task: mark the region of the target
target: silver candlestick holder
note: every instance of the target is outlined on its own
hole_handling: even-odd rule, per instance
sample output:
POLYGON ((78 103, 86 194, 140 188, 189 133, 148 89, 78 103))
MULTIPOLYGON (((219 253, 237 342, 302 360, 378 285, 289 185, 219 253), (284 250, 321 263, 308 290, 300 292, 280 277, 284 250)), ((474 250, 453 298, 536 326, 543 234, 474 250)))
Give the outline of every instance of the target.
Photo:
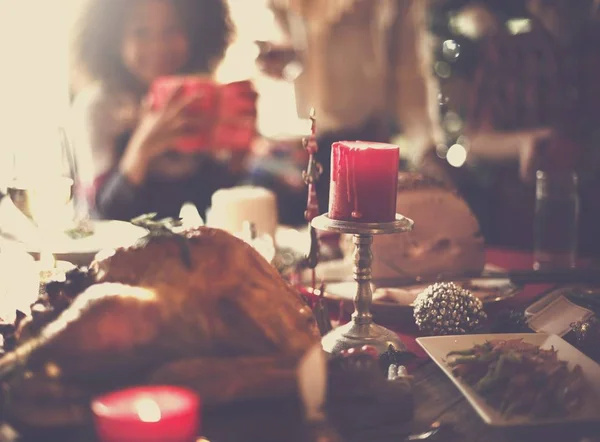
POLYGON ((382 223, 368 223, 333 220, 326 213, 313 219, 311 224, 316 229, 326 231, 353 235, 353 241, 355 248, 353 256, 354 260, 353 274, 357 285, 357 290, 354 300, 355 310, 349 323, 338 327, 330 332, 322 338, 322 345, 324 350, 329 353, 338 353, 346 349, 368 345, 375 347, 381 353, 386 352, 391 344, 397 350, 406 350, 405 346, 394 332, 374 323, 371 315, 372 293, 371 283, 372 277, 372 262, 373 256, 371 248, 374 235, 398 233, 411 231, 414 224, 412 220, 397 213, 395 221, 382 223))

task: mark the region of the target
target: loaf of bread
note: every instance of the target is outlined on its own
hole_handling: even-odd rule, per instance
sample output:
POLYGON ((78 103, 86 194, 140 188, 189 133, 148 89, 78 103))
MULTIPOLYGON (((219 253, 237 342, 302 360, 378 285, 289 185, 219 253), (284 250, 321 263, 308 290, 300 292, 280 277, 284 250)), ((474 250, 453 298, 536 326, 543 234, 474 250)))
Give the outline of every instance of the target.
POLYGON ((465 201, 451 188, 435 180, 416 173, 400 173, 398 184, 397 212, 415 221, 413 232, 399 234, 378 236, 374 238, 373 252, 374 256, 373 278, 433 278, 446 275, 479 274, 485 266, 484 240, 478 222, 465 201))

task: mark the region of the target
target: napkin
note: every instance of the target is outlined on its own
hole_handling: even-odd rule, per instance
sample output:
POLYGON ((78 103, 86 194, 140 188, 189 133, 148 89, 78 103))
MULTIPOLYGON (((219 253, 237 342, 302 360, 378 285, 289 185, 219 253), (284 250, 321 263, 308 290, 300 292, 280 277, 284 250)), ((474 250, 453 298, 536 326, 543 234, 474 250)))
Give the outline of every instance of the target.
POLYGON ((7 244, 3 244, 0 253, 0 318, 11 324, 15 319, 17 309, 23 312, 28 312, 31 304, 37 300, 39 293, 39 288, 40 276, 39 267, 31 256, 17 246, 18 245, 7 244))
POLYGON ((297 375, 300 395, 304 406, 305 417, 308 422, 319 422, 325 420, 324 409, 326 399, 327 387, 327 359, 320 343, 311 348, 304 356, 301 360, 298 366, 297 375))
POLYGON ((557 335, 561 337, 567 334, 572 328, 572 324, 589 319, 594 313, 590 310, 579 306, 569 301, 566 297, 561 295, 555 299, 537 313, 532 316, 528 322, 529 327, 534 331, 557 335))
POLYGON ((36 225, 17 208, 7 196, 0 201, 0 231, 3 236, 20 242, 26 244, 39 244, 41 237, 40 232, 36 225))

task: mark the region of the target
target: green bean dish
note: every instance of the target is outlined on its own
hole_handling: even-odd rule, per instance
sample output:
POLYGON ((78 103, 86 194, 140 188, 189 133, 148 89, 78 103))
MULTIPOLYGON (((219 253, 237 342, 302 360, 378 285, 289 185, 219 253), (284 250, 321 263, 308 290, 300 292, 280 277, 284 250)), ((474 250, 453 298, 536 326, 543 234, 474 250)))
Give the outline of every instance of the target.
POLYGON ((519 339, 512 340, 492 340, 462 351, 449 352, 447 362, 452 369, 454 375, 468 384, 491 405, 507 417, 519 415, 535 418, 551 418, 568 416, 581 409, 586 393, 586 382, 580 366, 569 369, 567 362, 559 360, 555 349, 543 349, 536 345, 526 343, 519 339))

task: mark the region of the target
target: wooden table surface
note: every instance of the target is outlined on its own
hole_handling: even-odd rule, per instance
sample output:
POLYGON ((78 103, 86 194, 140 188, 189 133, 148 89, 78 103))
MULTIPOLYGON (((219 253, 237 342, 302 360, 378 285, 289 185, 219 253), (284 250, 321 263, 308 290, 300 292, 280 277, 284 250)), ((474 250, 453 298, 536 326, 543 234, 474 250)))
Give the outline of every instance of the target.
MULTIPOLYGON (((582 438, 596 436, 595 440, 600 441, 600 424, 587 426, 583 425, 558 426, 523 429, 497 429, 485 424, 464 397, 444 373, 432 362, 427 362, 415 372, 414 388, 415 408, 415 418, 412 425, 414 431, 425 428, 436 420, 445 423, 451 424, 453 432, 446 433, 442 432, 436 440, 442 441, 485 442, 580 442, 582 438)), ((382 434, 381 442, 395 439, 388 439, 382 434)))
MULTIPOLYGON (((435 420, 449 425, 448 430, 442 430, 432 441, 445 442, 600 442, 600 423, 592 425, 546 426, 535 428, 506 429, 490 427, 484 423, 458 390, 438 367, 433 362, 426 362, 414 372, 415 378, 413 383, 414 403, 414 417, 412 422, 406 423, 390 418, 396 407, 399 411, 403 404, 389 404, 387 423, 376 425, 370 428, 355 429, 349 432, 344 432, 343 442, 402 442, 411 431, 418 432, 426 428, 435 420)), ((270 404, 238 406, 223 410, 216 415, 204 415, 205 433, 211 442, 317 442, 307 437, 304 431, 299 408, 292 402, 270 404)), ((54 436, 47 434, 33 438, 11 439, 0 437, 1 442, 96 442, 94 438, 85 432, 77 435, 62 434, 54 436)), ((361 426, 357 419, 356 425, 361 426)))
MULTIPOLYGON (((370 428, 368 422, 373 416, 365 417, 364 422, 358 417, 348 424, 353 426, 352 430, 341 431, 344 442, 402 442, 410 432, 420 432, 428 427, 433 422, 438 421, 449 425, 430 440, 440 442, 600 442, 600 423, 586 425, 582 424, 523 428, 495 428, 485 424, 461 393, 441 370, 432 362, 426 362, 415 371, 413 384, 414 418, 407 422, 401 418, 403 408, 401 403, 381 405, 378 412, 386 414, 382 419, 386 423, 374 423, 370 428), (395 408, 398 418, 393 418, 395 408)), ((238 429, 226 435, 219 428, 207 429, 212 442, 297 442, 318 442, 301 434, 302 430, 301 425, 296 418, 290 418, 290 414, 298 416, 298 411, 292 407, 283 412, 284 408, 270 411, 257 409, 232 411, 229 417, 225 411, 222 417, 224 424, 230 419, 238 429), (252 417, 248 420, 247 413, 251 413, 252 417), (240 425, 244 420, 248 426, 240 425), (263 423, 260 416, 266 419, 263 423), (245 419, 240 415, 246 415, 245 419)))

